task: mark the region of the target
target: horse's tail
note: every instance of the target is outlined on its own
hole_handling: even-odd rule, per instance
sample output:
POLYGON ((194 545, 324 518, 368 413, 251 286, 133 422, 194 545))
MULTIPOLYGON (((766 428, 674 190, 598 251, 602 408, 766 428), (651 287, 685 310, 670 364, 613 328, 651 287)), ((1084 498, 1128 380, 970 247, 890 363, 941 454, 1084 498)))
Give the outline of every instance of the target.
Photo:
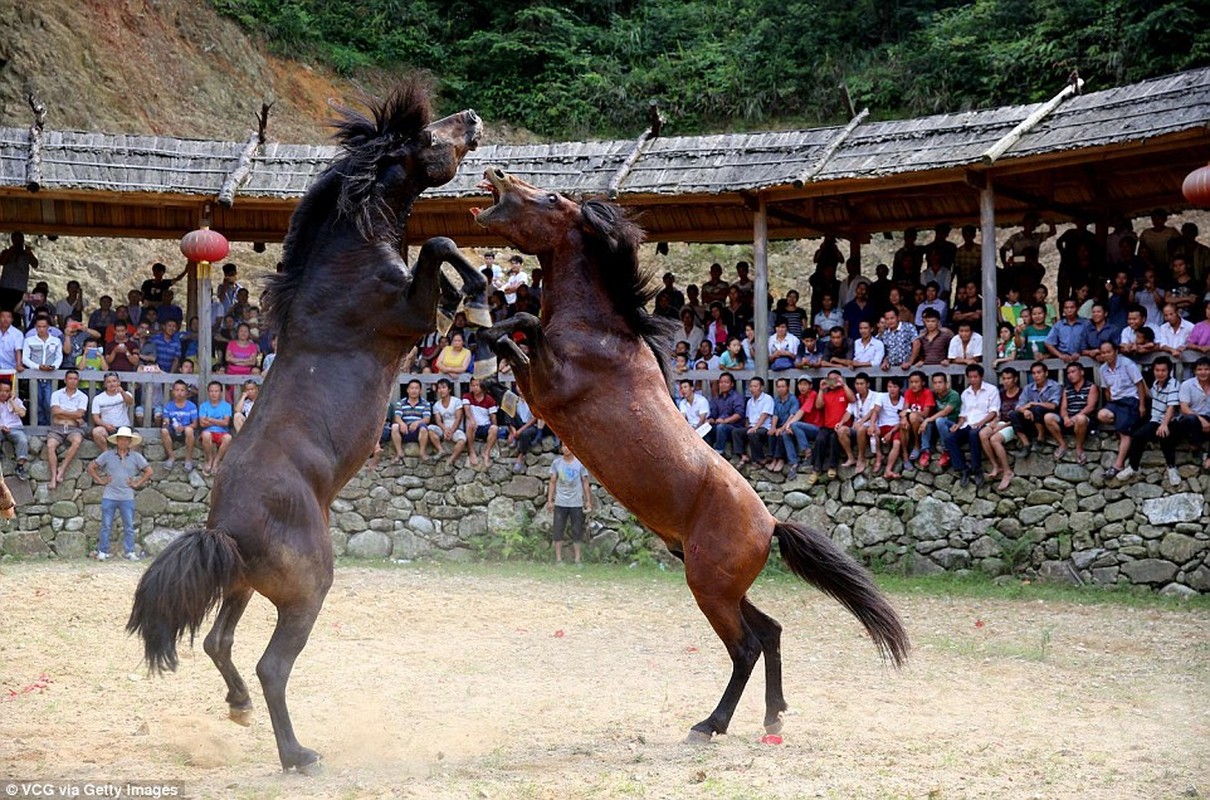
POLYGON ((879 590, 866 570, 821 532, 794 522, 777 522, 774 529, 782 558, 793 573, 838 601, 861 622, 884 657, 888 657, 898 666, 903 664, 910 648, 908 635, 899 617, 879 590))
POLYGON ((176 644, 188 629, 191 645, 202 622, 242 573, 244 565, 237 543, 225 530, 194 529, 186 532, 170 543, 145 572, 136 590, 131 614, 126 626, 127 633, 139 633, 144 641, 145 657, 149 669, 154 672, 175 671, 178 663, 176 644))

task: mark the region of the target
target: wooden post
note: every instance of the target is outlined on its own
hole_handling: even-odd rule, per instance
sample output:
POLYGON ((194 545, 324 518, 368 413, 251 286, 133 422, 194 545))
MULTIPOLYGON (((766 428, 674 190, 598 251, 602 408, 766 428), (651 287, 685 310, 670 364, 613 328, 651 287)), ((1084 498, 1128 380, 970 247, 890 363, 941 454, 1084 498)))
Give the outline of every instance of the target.
POLYGON ((766 200, 761 196, 754 219, 754 317, 755 341, 753 346, 756 375, 763 378, 767 375, 769 362, 768 357, 769 322, 767 298, 768 294, 767 223, 766 200))
POLYGON ((995 200, 991 177, 985 175, 985 181, 980 194, 981 246, 982 261, 983 321, 983 365, 988 374, 989 380, 994 380, 995 374, 994 367, 997 349, 998 308, 997 259, 995 212, 995 200))
POLYGON ((857 259, 860 263, 861 253, 861 234, 855 232, 849 239, 849 259, 857 259))
MULTIPOLYGON (((185 320, 186 325, 193 316, 198 315, 200 325, 200 316, 198 310, 198 291, 197 262, 187 262, 186 278, 186 297, 185 320)), ((191 331, 196 334, 198 331, 191 331)))
POLYGON ((198 286, 198 314, 199 318, 198 335, 198 349, 200 384, 198 397, 203 397, 212 374, 212 301, 211 262, 197 262, 196 271, 198 286))

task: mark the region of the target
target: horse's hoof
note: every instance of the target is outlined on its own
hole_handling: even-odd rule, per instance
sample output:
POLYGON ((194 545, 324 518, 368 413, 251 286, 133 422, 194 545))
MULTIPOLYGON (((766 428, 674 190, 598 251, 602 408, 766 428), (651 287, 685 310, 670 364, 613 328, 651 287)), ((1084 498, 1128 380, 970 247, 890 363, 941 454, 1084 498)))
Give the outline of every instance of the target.
POLYGON ((497 359, 494 357, 477 360, 474 365, 474 377, 481 379, 487 378, 493 376, 497 371, 497 359))
POLYGON ((469 324, 482 328, 491 328, 494 324, 489 309, 484 306, 467 303, 462 307, 465 313, 469 324))
POLYGON ((316 777, 321 776, 325 771, 325 767, 320 759, 305 764, 299 765, 296 768, 299 773, 308 777, 316 777))
POLYGON ((710 743, 712 740, 712 734, 705 732, 691 729, 684 741, 687 744, 692 744, 697 745, 710 743))
POLYGON ((765 726, 766 733, 772 735, 777 735, 781 733, 784 727, 784 723, 780 716, 773 723, 767 724, 765 726))
POLYGON ((436 317, 436 326, 439 336, 443 337, 447 335, 452 326, 453 322, 452 316, 448 315, 444 310, 438 310, 436 317))
POLYGON ((234 722, 244 727, 250 727, 253 720, 253 711, 252 707, 244 708, 229 707, 229 719, 234 722))

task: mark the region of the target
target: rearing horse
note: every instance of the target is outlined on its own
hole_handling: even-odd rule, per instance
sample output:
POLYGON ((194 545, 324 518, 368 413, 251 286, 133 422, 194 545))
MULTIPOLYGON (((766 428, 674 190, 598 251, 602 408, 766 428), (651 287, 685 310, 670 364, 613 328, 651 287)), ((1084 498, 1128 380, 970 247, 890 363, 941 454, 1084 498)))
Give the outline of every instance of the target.
POLYGON ((793 572, 836 599, 858 618, 882 652, 899 665, 906 657, 910 643, 901 622, 864 569, 823 534, 793 522, 777 522, 750 485, 688 426, 673 404, 668 389, 662 325, 642 309, 654 294, 649 276, 639 270, 637 249, 643 232, 614 205, 592 200, 580 203, 535 187, 493 166, 481 186, 493 194, 495 205, 475 213, 478 223, 541 261, 544 279, 541 319, 522 313, 480 334, 479 338, 513 361, 515 377, 534 413, 544 419, 614 497, 626 506, 684 562, 686 580, 699 606, 727 649, 733 664, 732 676, 715 710, 690 730, 689 741, 708 741, 715 734, 725 732, 759 655, 764 654, 766 674, 766 730, 778 734, 786 704, 783 694, 780 649, 781 626, 752 603, 745 595, 768 559, 772 538, 777 537, 781 555, 793 572), (531 348, 527 360, 510 336, 522 330, 531 348))
POLYGON ((215 478, 207 527, 180 535, 153 563, 139 583, 127 629, 143 636, 146 660, 153 671, 176 669, 176 642, 188 630, 191 641, 211 608, 222 603, 204 646, 226 682, 231 719, 247 725, 251 707, 249 691, 231 659, 234 630, 255 590, 277 606, 277 626, 256 669, 270 714, 281 765, 311 774, 319 769, 319 754, 298 744, 288 712, 284 693, 295 660, 305 645, 333 579, 333 558, 328 524, 331 501, 369 457, 380 433, 382 416, 404 355, 435 327, 438 303, 448 317, 464 296, 469 317, 486 318, 486 280, 445 238, 427 241, 411 271, 398 251, 413 202, 424 189, 448 182, 481 135, 481 120, 470 109, 430 123, 430 100, 424 85, 413 81, 373 108, 373 119, 346 108, 336 126, 344 155, 315 180, 293 215, 284 248, 284 269, 271 283, 266 301, 279 332, 279 353, 253 410, 215 478), (464 283, 460 293, 441 273, 441 263, 450 263, 464 283))

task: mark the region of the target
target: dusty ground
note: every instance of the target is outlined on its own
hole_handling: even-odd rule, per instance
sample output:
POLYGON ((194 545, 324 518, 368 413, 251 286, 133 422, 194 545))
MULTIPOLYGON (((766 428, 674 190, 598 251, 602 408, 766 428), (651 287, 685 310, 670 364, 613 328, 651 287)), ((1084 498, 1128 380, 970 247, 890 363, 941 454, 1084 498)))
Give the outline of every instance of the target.
MULTIPOLYGON (((160 680, 144 676, 138 644, 121 633, 141 564, 8 564, 0 572, 0 694, 17 693, 0 701, 0 783, 7 779, 177 779, 196 797, 610 798, 705 798, 1163 798, 1210 795, 1210 616, 1205 611, 895 594, 894 599, 915 639, 912 665, 898 675, 881 666, 853 620, 823 596, 788 580, 762 581, 752 596, 785 625, 786 692, 793 708, 781 747, 761 744, 763 673, 758 669, 727 736, 706 747, 679 744, 687 728, 710 710, 727 676, 726 658, 677 576, 596 566, 582 575, 552 568, 468 567, 342 568, 289 688, 301 741, 324 752, 328 771, 318 779, 277 773, 268 716, 256 691, 257 721, 248 729, 226 722, 221 680, 203 652, 186 650, 179 673, 160 680)), ((249 679, 272 624, 271 606, 255 600, 238 632, 235 659, 249 679)))

